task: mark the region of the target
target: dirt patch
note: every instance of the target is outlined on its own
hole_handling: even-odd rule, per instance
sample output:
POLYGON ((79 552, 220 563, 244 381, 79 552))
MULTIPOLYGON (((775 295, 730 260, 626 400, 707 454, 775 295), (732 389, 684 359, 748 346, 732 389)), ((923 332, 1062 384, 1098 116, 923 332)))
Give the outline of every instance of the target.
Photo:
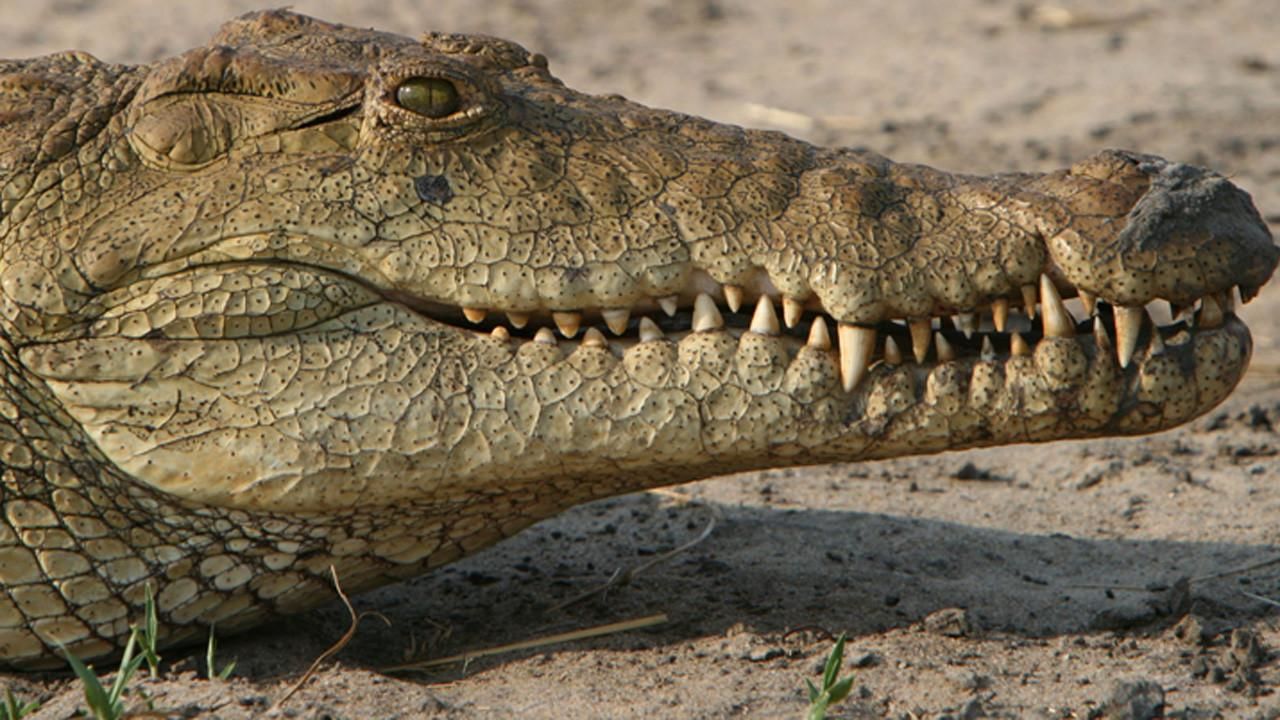
MULTIPOLYGON (((1251 374, 1222 409, 1184 428, 1149 438, 1007 448, 885 462, 739 475, 682 487, 679 496, 642 494, 582 507, 443 571, 354 599, 359 610, 371 612, 353 642, 288 704, 281 717, 327 717, 799 717, 805 705, 802 678, 817 678, 834 633, 849 633, 846 670, 857 678, 841 717, 1278 717, 1275 609, 1260 598, 1280 598, 1280 312, 1280 293, 1269 287, 1243 312, 1257 343, 1251 374), (386 674, 378 670, 417 655, 439 656, 661 612, 670 621, 649 629, 488 658, 430 673, 386 674), (713 514, 719 520, 709 539, 602 596, 556 610, 554 606, 698 535, 713 514)), ((572 86, 749 125, 773 127, 826 144, 865 146, 899 159, 979 172, 1060 167, 1104 147, 1125 147, 1219 168, 1252 193, 1274 230, 1280 216, 1280 5, 1254 0, 1042 3, 894 1, 587 0, 438 0, 432 3, 295 2, 295 9, 331 19, 413 34, 428 28, 485 32, 515 39, 550 56, 552 69, 572 86)), ((112 61, 147 61, 203 42, 221 22, 252 5, 220 0, 195 5, 131 0, 25 3, 4 1, 0 51, 14 58, 76 46, 112 61)), ((259 717, 346 628, 346 612, 337 604, 222 643, 219 656, 239 662, 230 682, 204 681, 202 653, 180 661, 161 679, 140 682, 157 707, 182 717, 259 717)), ((5 676, 18 694, 44 703, 40 717, 71 717, 82 697, 65 677, 5 676)))

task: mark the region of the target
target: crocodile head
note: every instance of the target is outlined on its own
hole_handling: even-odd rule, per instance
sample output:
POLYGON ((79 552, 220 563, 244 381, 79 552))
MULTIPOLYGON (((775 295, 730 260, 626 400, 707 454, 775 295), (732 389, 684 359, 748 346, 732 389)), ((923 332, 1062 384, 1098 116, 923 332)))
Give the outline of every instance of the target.
POLYGON ((209 45, 152 67, 127 71, 78 55, 47 60, 76 68, 0 96, 0 167, 5 169, 0 316, 24 367, 40 379, 110 462, 136 481, 201 504, 265 511, 328 511, 405 503, 434 509, 475 498, 503 498, 518 525, 584 499, 743 468, 892 456, 982 445, 1157 431, 1186 421, 1222 400, 1242 376, 1250 353, 1249 333, 1233 313, 1236 293, 1251 299, 1277 264, 1277 249, 1247 195, 1214 173, 1145 156, 1107 151, 1058 173, 972 177, 895 163, 870 153, 818 148, 776 133, 752 131, 567 89, 549 73, 545 59, 499 39, 432 33, 417 40, 328 24, 282 11, 232 21, 209 45), (1156 324, 1144 306, 1159 299, 1174 308, 1156 324), (31 107, 60 109, 61 121, 44 120, 31 107))
POLYGON ((1145 156, 1107 151, 1059 172, 976 177, 893 163, 872 153, 830 149, 564 88, 539 56, 497 39, 432 33, 415 40, 269 11, 230 22, 210 45, 149 67, 112 66, 78 53, 0 63, 0 470, 0 663, 28 666, 56 662, 63 644, 84 657, 107 654, 129 635, 128 618, 152 589, 168 643, 193 637, 201 624, 233 629, 323 602, 331 565, 350 589, 368 588, 462 556, 579 501, 741 469, 894 456, 992 444, 1152 432, 1183 422, 1220 402, 1244 374, 1250 336, 1232 310, 1269 280, 1279 253, 1247 195, 1214 173, 1145 156))

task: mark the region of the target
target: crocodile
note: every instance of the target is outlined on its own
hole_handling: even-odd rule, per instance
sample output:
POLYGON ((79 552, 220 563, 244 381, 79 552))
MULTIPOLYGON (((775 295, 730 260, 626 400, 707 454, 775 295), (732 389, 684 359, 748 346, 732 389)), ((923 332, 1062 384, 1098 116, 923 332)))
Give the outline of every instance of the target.
POLYGON ((431 32, 414 39, 269 10, 228 22, 208 45, 146 66, 113 65, 76 51, 0 64, 0 664, 24 670, 117 653, 152 596, 163 646, 248 627, 331 600, 330 567, 353 592, 408 578, 484 548, 566 508, 595 499, 749 469, 874 459, 989 445, 1151 433, 1183 423, 1221 402, 1245 373, 1252 339, 1234 310, 1267 283, 1280 254, 1249 196, 1216 173, 1150 156, 1108 149, 1057 172, 972 176, 891 161, 870 151, 832 148, 568 89, 550 73, 545 57, 498 38, 431 32))

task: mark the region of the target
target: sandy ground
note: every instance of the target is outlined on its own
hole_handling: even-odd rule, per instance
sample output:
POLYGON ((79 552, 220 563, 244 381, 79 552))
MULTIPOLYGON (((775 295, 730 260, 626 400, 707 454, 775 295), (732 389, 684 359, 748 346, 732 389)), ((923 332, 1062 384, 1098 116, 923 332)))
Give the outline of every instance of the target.
MULTIPOLYGON (((802 678, 816 678, 832 633, 848 632, 855 691, 837 717, 1145 717, 1158 702, 1174 717, 1280 717, 1277 610, 1250 595, 1280 598, 1280 312, 1280 291, 1270 287, 1244 311, 1258 342, 1252 371, 1225 407, 1183 429, 1144 439, 1067 443, 728 477, 679 488, 680 496, 642 494, 586 506, 433 575, 355 599, 368 616, 349 647, 286 705, 280 716, 308 718, 800 717, 805 706, 802 678), (443 655, 663 612, 670 621, 653 628, 452 665, 431 673, 385 674, 378 670, 416 654, 443 655), (602 598, 555 610, 553 606, 698 535, 712 516, 718 520, 708 539, 602 598)), ((511 38, 550 56, 552 69, 569 84, 736 123, 777 128, 825 144, 867 146, 897 158, 962 170, 1049 169, 1115 145, 1216 167, 1250 191, 1276 231, 1280 215, 1280 8, 1273 0, 1064 1, 1062 5, 976 0, 777 0, 447 0, 374 3, 301 0, 294 9, 335 20, 413 34, 428 28, 485 32, 511 38)), ((75 47, 113 61, 146 62, 203 42, 219 23, 252 5, 228 0, 160 4, 149 0, 2 0, 0 54, 16 57, 75 47)), ((161 680, 142 683, 157 707, 182 717, 258 717, 344 629, 346 611, 336 605, 221 644, 219 656, 239 661, 231 682, 203 681, 203 659, 179 660, 161 680)), ((7 676, 18 695, 45 703, 39 717, 71 717, 82 698, 65 677, 7 676)))

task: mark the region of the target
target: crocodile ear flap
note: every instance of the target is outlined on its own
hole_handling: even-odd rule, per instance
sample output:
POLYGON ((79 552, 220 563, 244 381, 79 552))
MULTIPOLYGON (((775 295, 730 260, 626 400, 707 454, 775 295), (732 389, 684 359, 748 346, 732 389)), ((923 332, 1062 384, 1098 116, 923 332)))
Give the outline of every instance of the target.
POLYGON ((363 94, 363 78, 352 70, 324 67, 265 56, 253 50, 219 46, 196 49, 162 64, 149 74, 132 104, 129 121, 131 145, 147 164, 166 170, 190 171, 199 169, 228 154, 238 142, 297 128, 360 101, 363 94))

